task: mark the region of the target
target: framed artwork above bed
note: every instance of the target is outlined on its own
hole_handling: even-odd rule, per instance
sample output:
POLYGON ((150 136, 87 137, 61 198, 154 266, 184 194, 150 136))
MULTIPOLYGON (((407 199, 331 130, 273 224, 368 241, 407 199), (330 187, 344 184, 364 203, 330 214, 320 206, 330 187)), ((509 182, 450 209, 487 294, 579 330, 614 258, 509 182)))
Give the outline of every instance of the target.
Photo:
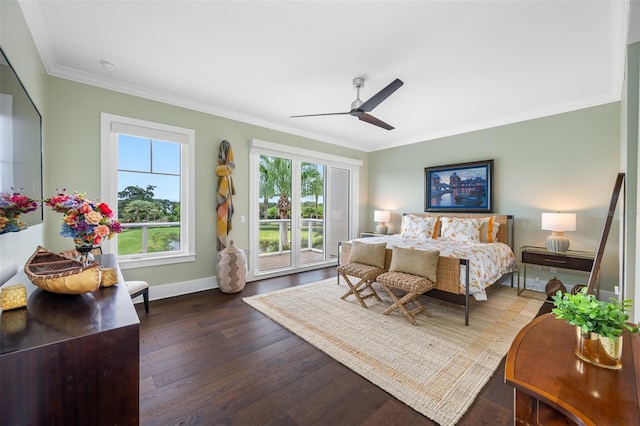
POLYGON ((425 212, 469 212, 488 213, 492 212, 492 205, 493 159, 487 160, 449 165, 430 167, 425 167, 425 212))

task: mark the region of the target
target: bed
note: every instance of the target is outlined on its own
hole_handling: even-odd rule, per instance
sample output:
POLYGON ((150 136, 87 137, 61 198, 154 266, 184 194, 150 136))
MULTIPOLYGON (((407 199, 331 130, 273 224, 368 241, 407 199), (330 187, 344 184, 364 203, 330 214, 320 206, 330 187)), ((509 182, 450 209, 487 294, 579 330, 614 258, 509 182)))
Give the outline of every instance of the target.
MULTIPOLYGON (((387 246, 385 265, 388 270, 393 247, 412 248, 419 250, 440 250, 440 256, 437 269, 436 289, 431 291, 465 306, 465 325, 468 325, 470 297, 479 300, 487 300, 486 290, 490 286, 510 278, 513 287, 513 274, 516 270, 516 261, 513 249, 513 215, 502 215, 462 213, 408 213, 403 216, 400 234, 356 239, 365 243, 374 243, 385 242, 387 246)), ((351 242, 340 242, 339 247, 339 263, 347 262, 349 258, 351 242)))

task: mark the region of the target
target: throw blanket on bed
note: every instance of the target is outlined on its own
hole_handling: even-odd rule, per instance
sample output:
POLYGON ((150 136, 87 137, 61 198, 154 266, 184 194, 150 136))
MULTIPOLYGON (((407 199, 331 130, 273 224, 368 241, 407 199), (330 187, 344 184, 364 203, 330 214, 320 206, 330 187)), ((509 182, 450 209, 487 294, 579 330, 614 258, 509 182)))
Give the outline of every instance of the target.
POLYGON ((218 252, 227 246, 227 237, 232 228, 232 222, 233 208, 232 195, 235 195, 235 190, 231 176, 235 168, 233 153, 230 143, 224 139, 220 145, 218 157, 219 164, 216 168, 216 173, 218 177, 217 206, 217 246, 218 252))
MULTIPOLYGON (((505 274, 514 271, 516 262, 514 253, 508 245, 503 243, 463 243, 447 240, 406 238, 399 235, 390 235, 390 236, 366 238, 357 240, 366 243, 386 242, 388 249, 395 247, 410 248, 421 250, 440 250, 440 257, 449 257, 469 260, 470 270, 470 280, 469 284, 470 294, 477 300, 486 300, 485 289, 505 274)), ((465 269, 462 265, 460 276, 461 293, 464 295, 465 269)))

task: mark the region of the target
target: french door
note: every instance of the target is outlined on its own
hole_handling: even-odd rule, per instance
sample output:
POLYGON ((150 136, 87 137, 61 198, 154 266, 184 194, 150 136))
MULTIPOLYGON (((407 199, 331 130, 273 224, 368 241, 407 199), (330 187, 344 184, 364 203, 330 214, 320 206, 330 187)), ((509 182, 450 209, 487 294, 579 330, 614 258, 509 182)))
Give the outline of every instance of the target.
POLYGON ((280 275, 294 271, 323 267, 336 262, 338 241, 350 239, 350 229, 357 229, 355 222, 357 206, 357 188, 359 164, 353 164, 356 160, 341 164, 329 155, 253 140, 251 152, 251 178, 250 265, 249 278, 280 275))

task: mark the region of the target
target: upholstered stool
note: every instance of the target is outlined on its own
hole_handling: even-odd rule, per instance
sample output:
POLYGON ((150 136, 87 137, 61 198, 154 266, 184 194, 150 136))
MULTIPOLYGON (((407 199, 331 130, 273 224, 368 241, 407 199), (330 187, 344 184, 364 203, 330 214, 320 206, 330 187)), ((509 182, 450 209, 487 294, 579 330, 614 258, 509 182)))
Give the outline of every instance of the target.
POLYGON ((349 289, 341 298, 342 300, 346 299, 349 295, 353 294, 362 306, 368 308, 363 300, 374 296, 379 302, 381 299, 371 285, 376 281, 377 276, 385 272, 383 269, 370 265, 355 263, 348 263, 338 267, 337 271, 347 284, 349 289), (360 280, 357 283, 353 284, 349 277, 349 276, 358 278, 360 280))
POLYGON ((381 300, 372 285, 375 281, 377 276, 385 272, 386 243, 365 243, 357 241, 352 241, 348 262, 342 265, 337 268, 338 275, 338 283, 341 275, 349 287, 349 289, 340 299, 345 300, 348 296, 353 294, 361 305, 365 308, 368 308, 363 299, 373 297, 380 301, 381 300), (348 277, 354 277, 360 279, 354 284, 348 277))
POLYGON ((141 295, 143 296, 144 305, 145 313, 149 313, 149 284, 144 281, 125 281, 129 293, 132 299, 141 295))
POLYGON ((412 325, 418 325, 414 318, 414 316, 420 313, 424 313, 428 317, 432 316, 426 308, 418 299, 419 296, 437 286, 434 282, 426 278, 401 272, 387 272, 377 276, 376 281, 383 286, 394 302, 394 303, 382 313, 386 316, 395 310, 399 310, 407 319, 412 325), (400 298, 394 293, 393 289, 405 290, 406 294, 400 298), (405 306, 412 302, 416 306, 412 311, 408 310, 405 306))
POLYGON ((395 303, 383 312, 385 316, 398 309, 412 325, 418 325, 413 316, 423 312, 427 317, 431 316, 427 309, 417 298, 421 295, 436 287, 436 279, 437 267, 440 251, 426 251, 393 247, 389 271, 376 277, 376 281, 383 286, 395 303), (397 297, 392 289, 397 289, 407 292, 401 299, 397 297), (412 302, 417 307, 410 311, 405 306, 412 302))

